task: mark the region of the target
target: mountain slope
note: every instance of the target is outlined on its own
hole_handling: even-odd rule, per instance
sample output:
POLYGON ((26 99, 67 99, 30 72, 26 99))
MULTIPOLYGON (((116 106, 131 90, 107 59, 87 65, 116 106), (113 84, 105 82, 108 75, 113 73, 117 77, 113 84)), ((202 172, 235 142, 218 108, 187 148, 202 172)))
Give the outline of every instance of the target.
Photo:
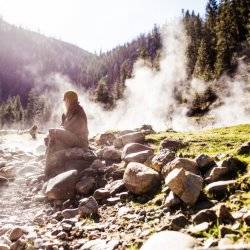
POLYGON ((0 87, 0 100, 5 100, 7 97, 19 94, 23 100, 27 95, 27 91, 36 84, 44 77, 52 73, 57 72, 67 75, 73 82, 77 82, 82 81, 88 88, 88 81, 85 81, 84 76, 82 72, 87 71, 89 64, 97 58, 97 56, 75 46, 70 44, 53 38, 49 38, 38 33, 13 26, 2 20, 0 20, 0 87))

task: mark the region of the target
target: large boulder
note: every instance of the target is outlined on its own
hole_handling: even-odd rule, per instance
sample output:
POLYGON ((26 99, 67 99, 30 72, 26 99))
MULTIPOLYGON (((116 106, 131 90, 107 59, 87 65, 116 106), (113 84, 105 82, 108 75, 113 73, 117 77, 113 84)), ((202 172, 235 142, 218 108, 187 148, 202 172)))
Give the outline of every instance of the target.
POLYGON ((145 162, 153 157, 153 149, 149 147, 139 143, 130 143, 124 146, 122 153, 122 159, 126 162, 134 162, 145 163, 145 162))
POLYGON ((221 180, 221 179, 224 175, 228 173, 228 168, 224 167, 215 167, 211 169, 205 174, 205 181, 209 183, 214 182, 220 180, 221 180))
POLYGON ((124 173, 123 180, 125 185, 127 189, 133 193, 137 194, 141 194, 146 193, 153 189, 160 184, 160 177, 158 173, 154 170, 150 168, 143 164, 132 162, 128 164, 124 173))
POLYGON ((58 175, 48 181, 45 193, 48 199, 51 200, 65 200, 73 198, 75 194, 76 189, 75 188, 78 177, 77 176, 78 172, 75 170, 72 170, 65 172, 58 175))
POLYGON ((209 183, 213 182, 218 181, 229 178, 234 178, 238 172, 243 172, 246 168, 246 164, 235 157, 228 157, 228 158, 218 163, 218 166, 216 166, 216 165, 205 173, 205 180, 209 183))
POLYGON ((209 184, 205 187, 205 191, 209 194, 215 197, 224 197, 231 189, 235 189, 237 186, 237 181, 235 180, 229 180, 225 181, 219 181, 213 182, 209 184))
POLYGON ((138 143, 129 143, 125 145, 122 151, 122 159, 123 159, 128 155, 132 153, 135 153, 143 151, 151 151, 153 154, 153 149, 145 145, 138 143))
POLYGON ((46 158, 45 177, 48 179, 53 177, 59 174, 69 170, 76 170, 79 172, 89 167, 92 163, 97 157, 94 152, 88 149, 78 148, 67 148, 69 149, 65 149, 57 151, 53 153, 49 153, 46 158))
POLYGON ((143 151, 137 152, 136 153, 132 153, 126 156, 124 159, 125 162, 132 162, 145 163, 150 160, 151 160, 152 156, 153 158, 153 153, 151 151, 147 150, 143 151))
POLYGON ((202 187, 203 181, 202 177, 201 177, 190 172, 182 168, 180 169, 176 168, 169 173, 165 180, 166 185, 184 202, 187 204, 194 205, 197 200, 200 194, 202 187))
POLYGON ((230 157, 229 157, 223 161, 221 163, 221 167, 224 167, 228 169, 228 173, 231 175, 235 175, 239 170, 241 172, 245 170, 247 165, 245 162, 243 162, 237 158, 232 156, 230 157))
POLYGON ((162 249, 171 250, 182 250, 193 249, 196 244, 196 243, 195 239, 187 234, 175 231, 164 231, 153 234, 146 242, 145 242, 141 248, 141 250, 164 250, 162 249))
POLYGON ((159 154, 155 155, 152 160, 152 168, 159 172, 161 172, 163 166, 175 159, 175 152, 172 151, 168 149, 163 149, 161 150, 160 150, 159 154))
POLYGON ((102 153, 102 157, 105 161, 110 162, 120 162, 121 160, 121 151, 118 150, 113 147, 106 147, 101 151, 103 151, 102 153))
POLYGON ((129 143, 143 143, 145 139, 145 135, 141 132, 132 132, 127 134, 119 136, 115 141, 114 139, 114 145, 115 147, 120 148, 124 146, 129 143))
POLYGON ((176 169, 180 169, 182 168, 187 171, 191 172, 195 174, 199 174, 199 170, 197 165, 195 161, 190 159, 184 158, 175 158, 175 159, 165 165, 162 169, 162 174, 165 178, 172 170, 176 169))

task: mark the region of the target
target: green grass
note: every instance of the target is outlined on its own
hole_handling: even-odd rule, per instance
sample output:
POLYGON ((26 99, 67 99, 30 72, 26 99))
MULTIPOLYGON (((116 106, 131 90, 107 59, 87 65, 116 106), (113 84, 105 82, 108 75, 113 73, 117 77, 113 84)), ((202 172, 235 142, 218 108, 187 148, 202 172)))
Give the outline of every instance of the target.
POLYGON ((250 164, 250 155, 246 155, 238 156, 237 151, 238 147, 243 143, 250 140, 250 124, 245 124, 236 126, 220 128, 205 130, 206 131, 190 132, 177 132, 173 131, 156 133, 157 134, 151 134, 146 136, 146 140, 151 144, 157 152, 161 141, 166 138, 173 139, 179 139, 187 143, 187 146, 179 150, 178 154, 192 158, 197 156, 202 153, 208 154, 212 156, 216 156, 218 154, 231 154, 236 156, 240 159, 250 164))

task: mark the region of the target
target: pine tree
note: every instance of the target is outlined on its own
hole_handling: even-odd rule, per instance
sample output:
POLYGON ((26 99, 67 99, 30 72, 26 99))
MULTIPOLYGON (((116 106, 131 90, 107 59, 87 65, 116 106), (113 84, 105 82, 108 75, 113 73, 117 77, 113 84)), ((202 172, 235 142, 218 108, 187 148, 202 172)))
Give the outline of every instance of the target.
POLYGON ((29 122, 33 123, 35 119, 37 112, 37 102, 38 96, 33 89, 29 92, 28 97, 28 101, 26 111, 26 121, 29 122))
POLYGON ((216 59, 216 28, 215 30, 217 16, 218 10, 217 0, 209 0, 207 5, 206 8, 206 15, 204 28, 204 32, 203 36, 208 49, 207 54, 208 52, 208 64, 210 69, 213 70, 214 70, 214 66, 216 59))
POLYGON ((238 38, 239 36, 238 32, 236 19, 234 10, 230 0, 222 0, 222 1, 219 7, 218 18, 216 24, 216 28, 217 42, 216 47, 217 55, 215 67, 215 71, 217 78, 225 71, 229 70, 232 66, 231 59, 232 61, 233 54, 236 50, 238 38))
POLYGON ((123 95, 125 87, 124 83, 120 82, 115 82, 115 84, 113 86, 113 94, 115 99, 118 100, 124 97, 123 96, 123 95))
POLYGON ((24 119, 24 112, 23 107, 21 103, 20 96, 18 95, 15 97, 13 97, 12 104, 12 106, 15 118, 15 122, 20 123, 22 123, 24 119))
POLYGON ((95 91, 95 100, 98 102, 105 104, 106 109, 107 108, 111 108, 113 106, 114 102, 114 98, 107 85, 107 77, 102 77, 98 83, 97 87, 95 91))
POLYGON ((15 120, 15 113, 13 107, 13 99, 12 97, 8 97, 7 101, 2 105, 2 126, 7 125, 9 125, 14 124, 15 120))
POLYGON ((209 49, 205 40, 206 39, 202 39, 200 45, 198 52, 197 60, 195 65, 194 72, 194 76, 196 77, 204 80, 207 81, 211 80, 211 76, 212 70, 210 67, 209 62, 209 49))
POLYGON ((202 20, 199 15, 195 15, 194 11, 193 10, 191 15, 190 15, 188 10, 185 15, 184 22, 186 29, 188 37, 190 38, 190 42, 187 49, 187 55, 188 61, 187 65, 188 75, 192 76, 196 62, 199 47, 202 36, 202 20))
POLYGON ((235 16, 238 32, 239 37, 238 38, 238 42, 241 42, 247 40, 248 32, 248 24, 250 16, 250 1, 248 0, 232 0, 232 9, 234 10, 235 16))

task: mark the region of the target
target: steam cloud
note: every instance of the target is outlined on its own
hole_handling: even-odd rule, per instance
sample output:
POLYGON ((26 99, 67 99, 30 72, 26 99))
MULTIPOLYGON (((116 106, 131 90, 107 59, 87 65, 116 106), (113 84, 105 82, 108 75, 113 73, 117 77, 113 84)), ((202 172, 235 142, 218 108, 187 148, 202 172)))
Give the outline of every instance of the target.
POLYGON ((53 118, 47 126, 58 126, 60 118, 59 114, 63 113, 62 106, 62 97, 64 92, 70 89, 77 91, 80 96, 80 102, 87 114, 89 122, 89 128, 91 135, 101 132, 113 129, 132 129, 140 126, 144 124, 151 124, 155 130, 165 130, 169 128, 182 131, 187 130, 194 130, 209 127, 215 127, 250 122, 249 95, 249 80, 239 76, 246 72, 245 64, 240 64, 239 71, 239 75, 234 79, 224 77, 220 80, 223 82, 223 88, 219 89, 217 93, 219 97, 218 101, 206 117, 200 119, 199 122, 186 116, 187 105, 179 105, 175 98, 177 91, 188 100, 195 92, 202 93, 206 88, 207 84, 197 79, 187 80, 186 65, 186 52, 188 41, 183 24, 179 21, 166 24, 162 29, 163 47, 161 54, 160 65, 160 70, 158 71, 150 67, 141 59, 135 63, 132 78, 127 80, 125 84, 126 88, 124 98, 118 102, 116 109, 112 111, 104 111, 101 106, 90 101, 86 92, 73 86, 68 79, 63 76, 57 75, 51 76, 50 80, 58 91, 48 93, 53 103, 54 111, 53 118), (227 93, 223 93, 226 89, 227 93))

